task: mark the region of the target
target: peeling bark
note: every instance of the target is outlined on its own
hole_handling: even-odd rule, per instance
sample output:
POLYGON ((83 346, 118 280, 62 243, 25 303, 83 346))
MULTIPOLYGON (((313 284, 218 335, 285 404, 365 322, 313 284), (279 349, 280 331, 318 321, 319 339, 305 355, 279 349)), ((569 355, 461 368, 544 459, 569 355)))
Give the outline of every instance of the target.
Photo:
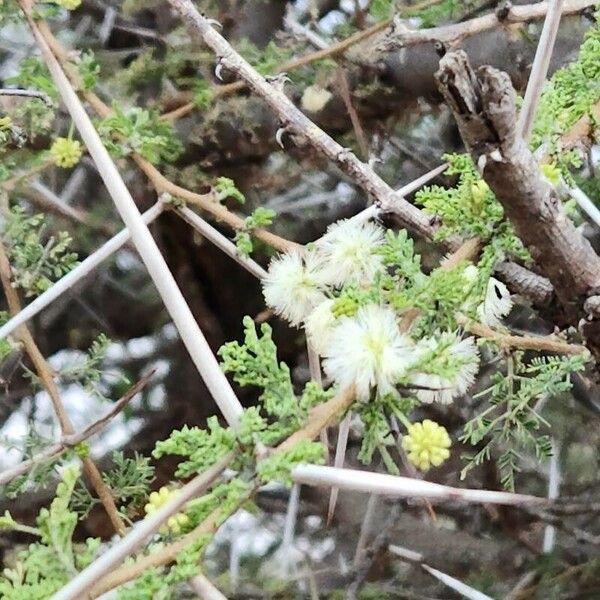
POLYGON ((600 259, 591 246, 564 212, 562 204, 555 190, 541 175, 538 163, 524 141, 517 134, 516 93, 507 74, 486 65, 473 71, 466 54, 462 51, 447 53, 441 61, 436 77, 439 88, 455 116, 464 142, 486 181, 503 206, 517 233, 530 252, 540 272, 552 282, 559 302, 569 322, 576 324, 585 312, 583 306, 586 299, 596 293, 600 285, 600 259))

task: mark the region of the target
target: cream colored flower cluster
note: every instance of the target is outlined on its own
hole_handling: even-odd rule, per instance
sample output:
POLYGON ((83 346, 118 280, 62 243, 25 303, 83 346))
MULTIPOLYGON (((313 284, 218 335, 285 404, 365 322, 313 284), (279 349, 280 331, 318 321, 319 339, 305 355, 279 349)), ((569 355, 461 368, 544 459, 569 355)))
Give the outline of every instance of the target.
MULTIPOLYGON (((479 353, 473 337, 462 338, 458 333, 443 332, 416 340, 400 330, 398 316, 391 306, 382 301, 362 302, 348 310, 339 304, 340 291, 346 286, 368 292, 386 268, 381 250, 385 242, 384 230, 376 224, 351 219, 332 224, 322 238, 302 251, 293 251, 276 257, 271 263, 263 288, 266 303, 293 326, 303 327, 311 345, 323 359, 323 368, 328 377, 341 389, 354 386, 359 401, 367 401, 375 395, 398 394, 399 384, 405 389, 413 386, 411 393, 423 403, 436 402, 446 404, 465 394, 474 381, 479 368, 479 353)), ((411 461, 421 470, 440 464, 448 456, 449 438, 442 426, 426 421, 410 430, 404 441, 411 461)), ((473 306, 483 323, 496 327, 512 307, 512 301, 505 285, 491 277, 483 302, 478 306, 473 306)), ((478 274, 476 267, 468 267, 464 273, 466 281, 475 281, 478 274)))

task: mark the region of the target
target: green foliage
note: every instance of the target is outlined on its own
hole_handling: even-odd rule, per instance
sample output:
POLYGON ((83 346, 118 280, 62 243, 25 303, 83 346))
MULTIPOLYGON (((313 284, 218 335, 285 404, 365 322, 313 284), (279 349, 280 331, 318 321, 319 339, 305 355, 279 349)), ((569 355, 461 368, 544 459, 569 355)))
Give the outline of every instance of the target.
MULTIPOLYGON (((61 588, 81 569, 86 567, 95 557, 100 544, 99 539, 88 539, 84 546, 75 548, 72 537, 79 516, 68 507, 79 475, 77 467, 68 467, 63 470, 62 480, 57 487, 56 495, 49 508, 42 508, 37 519, 37 529, 29 528, 27 532, 39 536, 39 541, 31 544, 18 554, 18 559, 14 567, 4 569, 0 581, 0 597, 6 600, 45 600, 61 588)), ((0 519, 0 526, 23 531, 23 527, 16 523, 9 514, 0 519)))
POLYGON ((476 0, 440 0, 433 5, 417 11, 412 11, 409 6, 405 12, 407 16, 415 16, 422 20, 422 27, 432 27, 455 19, 461 15, 477 7, 481 3, 476 0))
MULTIPOLYGON (((15 108, 11 110, 11 117, 14 122, 24 129, 28 139, 35 139, 38 135, 48 133, 53 124, 55 115, 54 107, 38 99, 20 100, 15 108)), ((58 97, 58 92, 48 71, 43 62, 39 58, 31 57, 23 60, 19 65, 20 69, 15 75, 6 79, 6 83, 18 87, 42 92, 56 104, 58 97)))
POLYGON ((108 150, 116 157, 122 157, 134 152, 139 154, 153 164, 159 164, 164 161, 172 162, 181 154, 183 147, 170 124, 161 119, 158 113, 135 107, 125 111, 117 105, 113 105, 111 114, 99 123, 98 130, 108 150))
POLYGON ((140 87, 147 85, 158 85, 162 78, 164 71, 164 64, 156 59, 152 50, 147 50, 142 52, 131 61, 126 67, 117 73, 117 81, 122 84, 126 92, 130 94, 140 87))
POLYGON ((290 49, 282 48, 278 46, 274 41, 270 41, 262 50, 247 39, 242 39, 237 44, 237 51, 262 75, 274 75, 277 71, 279 66, 291 58, 292 54, 290 49))
POLYGON ((464 277, 464 264, 460 264, 451 269, 439 268, 433 270, 428 277, 419 278, 417 284, 399 289, 390 288, 388 298, 391 305, 400 312, 414 308, 420 310, 416 328, 413 332, 417 335, 432 333, 437 329, 451 330, 457 327, 456 316, 472 293, 477 291, 474 285, 464 277))
POLYGON ((96 393, 96 386, 100 381, 102 377, 102 371, 101 367, 111 341, 105 334, 100 334, 92 343, 83 361, 77 364, 61 369, 61 378, 66 381, 79 381, 88 393, 96 393))
POLYGON ((358 459, 365 464, 371 464, 375 451, 379 452, 388 471, 399 476, 400 472, 388 449, 396 446, 396 440, 390 428, 390 419, 394 418, 405 421, 407 416, 415 407, 419 403, 413 398, 407 398, 389 394, 378 398, 368 403, 359 404, 357 408, 365 429, 364 430, 358 459))
POLYGON ((421 27, 432 27, 443 23, 455 18, 460 15, 477 6, 477 2, 470 0, 440 0, 432 5, 425 8, 412 9, 403 2, 399 3, 395 0, 374 0, 369 7, 369 13, 377 22, 392 17, 397 9, 403 17, 418 17, 421 21, 421 27))
POLYGON ((272 481, 278 481, 288 486, 292 486, 291 472, 293 468, 301 464, 323 464, 326 456, 326 448, 322 443, 305 440, 302 440, 289 449, 281 452, 278 452, 260 462, 257 466, 257 473, 261 481, 265 483, 272 481))
POLYGON ((88 49, 87 51, 80 53, 74 61, 80 76, 82 89, 86 91, 91 90, 96 86, 100 75, 100 65, 95 56, 94 52, 88 49))
POLYGON ((58 91, 47 68, 42 60, 37 57, 29 57, 20 62, 18 73, 7 79, 7 83, 23 88, 36 90, 44 93, 54 100, 57 100, 59 96, 58 91))
MULTIPOLYGON (((559 158, 561 154, 556 144, 559 137, 571 128, 576 121, 582 117, 590 114, 592 108, 600 98, 600 38, 600 25, 597 21, 595 26, 588 30, 580 50, 578 60, 569 64, 555 73, 544 90, 536 116, 534 131, 532 137, 531 144, 534 148, 545 142, 549 146, 549 150, 559 158)), ((595 130, 598 125, 592 120, 595 130)))
POLYGON ((247 256, 253 251, 253 244, 251 234, 253 230, 259 228, 267 226, 271 224, 275 215, 274 210, 258 206, 245 220, 243 229, 237 231, 234 239, 237 248, 241 255, 247 256))
POLYGON ((176 473, 177 477, 187 477, 202 472, 212 465, 234 448, 236 439, 233 431, 229 428, 222 428, 217 419, 214 415, 207 420, 207 430, 196 427, 190 427, 186 425, 179 431, 173 431, 167 440, 157 442, 153 455, 156 459, 166 455, 173 455, 182 456, 188 459, 179 464, 176 473))
POLYGON ((13 0, 0 0, 0 26, 3 26, 9 23, 18 21, 22 18, 22 14, 17 3, 13 0))
POLYGON ((252 385, 263 389, 259 399, 269 413, 278 417, 290 412, 292 404, 296 403, 288 366, 284 363, 277 360, 277 349, 271 337, 272 331, 271 327, 266 323, 261 325, 260 330, 261 336, 258 335, 254 323, 250 317, 245 317, 243 321, 244 327, 244 343, 229 342, 222 346, 218 353, 222 360, 222 368, 227 373, 232 373, 236 382, 240 385, 245 386, 252 385))
POLYGON ((390 230, 386 231, 385 243, 377 250, 382 256, 385 265, 390 267, 391 272, 397 285, 414 285, 422 283, 425 279, 425 276, 421 270, 421 260, 419 255, 415 254, 414 244, 413 240, 409 237, 407 231, 402 229, 397 232, 390 230))
POLYGON ((241 204, 245 204, 245 196, 236 186, 234 181, 230 178, 221 176, 217 178, 213 186, 213 189, 217 196, 218 201, 222 201, 228 198, 234 199, 241 204))
MULTIPOLYGON (((192 102, 193 102, 195 107, 199 109, 206 109, 213 103, 214 97, 214 93, 213 89, 205 79, 201 79, 196 82, 194 89, 194 94, 192 102)), ((243 199, 239 201, 243 203, 243 199)))
MULTIPOLYGON (((65 456, 69 457, 69 451, 61 457, 53 460, 34 463, 34 466, 25 473, 13 479, 9 482, 1 487, 3 495, 7 498, 12 499, 16 498, 21 494, 28 492, 32 492, 50 485, 55 478, 57 464, 63 460, 65 456)), ((25 461, 31 458, 48 446, 49 440, 39 435, 35 428, 31 427, 24 438, 17 443, 11 441, 7 439, 0 440, 0 444, 7 449, 19 451, 25 461)))
POLYGON ((436 239, 445 239, 454 235, 465 237, 479 237, 485 242, 494 242, 493 246, 498 253, 497 260, 501 259, 506 252, 526 261, 529 255, 515 234, 512 226, 505 221, 503 208, 487 185, 480 176, 468 155, 451 154, 443 157, 450 165, 446 172, 447 175, 458 175, 458 183, 455 187, 447 189, 440 186, 425 187, 416 194, 415 199, 416 203, 422 205, 425 212, 441 220, 441 226, 436 235, 436 239))
POLYGON ((396 6, 395 0, 374 0, 370 3, 369 10, 369 14, 377 21, 381 21, 390 18, 393 14, 395 10, 396 6))
POLYGON ((151 485, 154 480, 154 468, 150 463, 150 459, 136 452, 132 457, 125 457, 122 451, 113 451, 112 458, 114 465, 108 472, 103 473, 103 480, 111 490, 117 504, 121 510, 126 512, 142 505, 147 498, 151 485))
POLYGON ((212 513, 217 510, 219 511, 218 521, 220 525, 234 512, 249 500, 250 494, 252 489, 251 484, 240 477, 236 477, 225 483, 222 483, 216 486, 208 493, 190 503, 186 512, 190 520, 191 526, 196 526, 201 523, 212 513))
POLYGON ((59 232, 56 237, 46 235, 46 225, 42 214, 28 216, 24 208, 17 205, 12 207, 7 217, 5 227, 1 234, 3 240, 6 245, 13 272, 15 285, 23 289, 27 297, 39 295, 72 269, 77 263, 77 255, 68 250, 72 240, 68 232, 59 232))
MULTIPOLYGON (((110 488, 116 503, 123 515, 132 514, 147 500, 151 485, 154 480, 154 468, 150 463, 150 459, 141 455, 136 452, 132 458, 125 457, 122 451, 113 451, 112 458, 114 465, 110 470, 103 473, 102 478, 106 485, 110 488)), ((86 486, 81 483, 75 488, 71 501, 71 508, 82 516, 88 515, 92 508, 100 503, 99 499, 93 496, 86 486)))
POLYGON ((549 436, 539 432, 541 428, 549 424, 536 412, 535 403, 542 398, 555 396, 571 389, 570 374, 583 370, 587 357, 578 356, 566 357, 536 357, 529 363, 523 363, 523 355, 519 352, 509 358, 507 374, 495 373, 492 379, 492 385, 476 397, 487 397, 488 407, 468 422, 460 439, 464 442, 479 447, 477 453, 467 458, 467 464, 460 475, 464 478, 473 467, 491 458, 493 449, 497 446, 501 453, 498 459, 502 482, 507 489, 514 490, 514 478, 520 456, 519 449, 533 451, 539 460, 550 455, 551 451, 549 436))
POLYGON ((0 154, 6 151, 8 146, 19 147, 23 146, 26 139, 24 133, 20 127, 17 127, 9 116, 0 117, 0 154))
MULTIPOLYGON (((198 566, 201 560, 201 555, 209 538, 205 536, 200 539, 178 554, 173 565, 167 569, 154 568, 146 570, 133 584, 119 589, 116 597, 120 600, 131 600, 162 599, 166 600, 173 597, 173 592, 177 585, 198 574, 198 566)), ((161 545, 155 543, 155 551, 160 551, 161 545)))
POLYGON ((254 386, 262 389, 259 399, 261 407, 271 422, 269 426, 260 432, 260 440, 269 445, 290 434, 303 424, 311 407, 327 399, 331 394, 323 391, 313 383, 308 384, 299 400, 295 395, 288 366, 277 359, 277 350, 271 336, 272 330, 268 324, 262 324, 260 329, 261 337, 257 333, 254 323, 250 317, 244 317, 244 343, 230 342, 221 347, 219 354, 222 360, 222 368, 227 373, 232 373, 235 381, 242 386, 254 386))

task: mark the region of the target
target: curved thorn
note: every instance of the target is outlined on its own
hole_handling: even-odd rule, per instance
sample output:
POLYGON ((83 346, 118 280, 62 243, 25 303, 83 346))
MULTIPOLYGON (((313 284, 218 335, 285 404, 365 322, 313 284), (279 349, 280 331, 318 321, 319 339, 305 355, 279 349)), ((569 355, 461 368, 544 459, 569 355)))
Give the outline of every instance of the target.
POLYGON ((286 131, 286 127, 281 127, 277 130, 275 138, 278 144, 282 149, 285 149, 283 142, 283 136, 286 131))

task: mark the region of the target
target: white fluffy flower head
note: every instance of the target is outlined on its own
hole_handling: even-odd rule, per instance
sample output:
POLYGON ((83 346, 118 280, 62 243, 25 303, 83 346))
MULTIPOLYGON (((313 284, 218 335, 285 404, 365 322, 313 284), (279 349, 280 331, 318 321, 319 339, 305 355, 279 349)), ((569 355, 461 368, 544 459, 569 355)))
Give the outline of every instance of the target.
POLYGON ((505 317, 511 311, 513 304, 510 293, 505 284, 496 279, 491 277, 488 282, 485 299, 477 308, 477 312, 480 319, 483 324, 493 327, 501 326, 501 318, 505 317))
POLYGON ((434 373, 418 372, 410 376, 410 382, 416 386, 415 393, 421 402, 426 403, 438 402, 442 404, 449 404, 455 398, 464 394, 474 382, 479 368, 479 355, 474 339, 469 337, 459 341, 453 334, 444 334, 439 340, 433 339, 423 339, 420 344, 421 356, 435 350, 439 346, 444 347, 439 356, 432 359, 458 365, 456 372, 451 375, 445 376, 434 373), (449 336, 454 337, 453 341, 449 344, 449 336))
POLYGON ((325 359, 323 365, 325 371, 342 389, 354 385, 359 399, 368 401, 372 387, 380 394, 395 392, 395 384, 411 365, 414 359, 414 347, 411 340, 400 332, 396 320, 396 315, 392 310, 375 305, 369 305, 359 309, 355 317, 342 317, 332 333, 324 355, 325 359))
POLYGON ((263 293, 266 302, 277 314, 282 316, 295 326, 299 326, 312 310, 324 300, 321 266, 315 254, 308 252, 304 255, 294 250, 273 259, 270 263, 268 273, 263 282, 263 293))
POLYGON ((346 283, 370 283, 382 266, 382 256, 375 252, 384 241, 384 234, 382 228, 372 222, 361 222, 349 220, 343 220, 329 226, 327 233, 316 243, 317 251, 322 258, 324 265, 324 276, 330 285, 342 285, 346 283))
POLYGON ((328 345, 337 320, 331 310, 334 304, 334 300, 328 299, 319 304, 308 316, 305 321, 305 328, 306 334, 316 352, 322 356, 328 345))

